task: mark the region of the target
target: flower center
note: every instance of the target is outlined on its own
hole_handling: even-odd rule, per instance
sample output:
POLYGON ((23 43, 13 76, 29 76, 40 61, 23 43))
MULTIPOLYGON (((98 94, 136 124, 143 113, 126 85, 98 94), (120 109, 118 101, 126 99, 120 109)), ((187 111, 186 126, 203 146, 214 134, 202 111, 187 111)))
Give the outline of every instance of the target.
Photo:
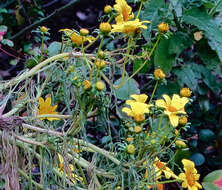
POLYGON ((145 120, 145 115, 143 114, 136 114, 138 115, 134 115, 133 117, 136 122, 141 122, 145 120))
POLYGON ((188 170, 186 173, 187 184, 188 182, 189 186, 193 187, 191 186, 195 185, 195 181, 196 182, 194 174, 193 175, 192 171, 188 170))
POLYGON ((164 170, 166 169, 165 164, 159 161, 158 162, 157 160, 156 165, 159 169, 164 170))
POLYGON ((170 105, 169 107, 168 105, 168 110, 171 112, 176 112, 178 110, 176 108, 170 105))

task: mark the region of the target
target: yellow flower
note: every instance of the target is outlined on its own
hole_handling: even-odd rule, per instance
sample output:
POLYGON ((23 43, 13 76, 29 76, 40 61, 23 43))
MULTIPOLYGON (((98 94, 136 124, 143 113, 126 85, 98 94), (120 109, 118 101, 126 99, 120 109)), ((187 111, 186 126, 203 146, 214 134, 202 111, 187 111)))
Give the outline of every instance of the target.
POLYGON ((126 100, 126 104, 128 104, 131 108, 126 107, 122 108, 122 112, 124 112, 129 116, 133 117, 133 119, 137 122, 141 122, 145 120, 145 113, 149 113, 149 107, 153 106, 152 105, 144 104, 146 103, 137 102, 132 100, 128 100, 127 102, 126 100))
POLYGON ((150 23, 150 21, 141 21, 138 19, 136 19, 132 21, 121 22, 117 22, 117 23, 112 25, 113 29, 112 28, 111 32, 119 32, 127 34, 133 34, 139 30, 142 29, 147 29, 147 26, 143 25, 143 23, 150 23))
POLYGON ((95 66, 96 65, 98 69, 102 69, 106 66, 106 62, 104 60, 100 59, 99 59, 95 62, 95 66))
POLYGON ((154 77, 157 79, 164 79, 166 76, 164 72, 163 73, 162 69, 155 69, 154 73, 154 77))
MULTIPOLYGON (((51 97, 47 97, 45 101, 44 100, 41 96, 38 101, 39 101, 39 109, 37 109, 37 113, 38 115, 42 115, 51 114, 58 115, 58 112, 55 112, 55 111, 57 107, 57 105, 51 106, 51 97)), ((40 118, 41 120, 46 119, 50 120, 48 121, 56 120, 60 120, 60 118, 47 117, 45 118, 40 118)))
POLYGON ((127 137, 126 140, 128 142, 130 142, 134 140, 134 138, 132 137, 127 137))
POLYGON ((118 15, 115 19, 117 23, 121 22, 125 22, 133 18, 134 16, 133 12, 132 14, 132 9, 127 3, 125 0, 116 0, 115 2, 117 3, 113 6, 116 11, 117 11, 118 15))
MULTIPOLYGON (((85 37, 87 36, 82 36, 78 34, 74 31, 70 29, 60 29, 62 30, 58 30, 65 33, 65 36, 66 34, 69 38, 70 36, 71 41, 77 45, 79 46, 83 44, 81 43, 87 42, 85 41, 91 42, 95 40, 96 39, 92 36, 89 36, 85 37)), ((88 29, 83 29, 86 30, 88 29)))
POLYGON ((163 99, 157 100, 156 99, 156 104, 157 106, 165 109, 164 112, 169 118, 170 122, 174 127, 178 126, 179 120, 179 116, 176 114, 186 114, 185 109, 184 111, 184 106, 188 103, 189 99, 185 97, 182 97, 182 99, 179 95, 175 94, 173 96, 171 101, 171 99, 168 95, 164 94, 163 96, 164 100, 163 99))
POLYGON ((145 103, 148 97, 146 94, 142 94, 136 95, 138 94, 134 94, 130 96, 132 98, 136 101, 138 102, 145 103))
POLYGON ((66 166, 65 168, 64 160, 62 156, 63 155, 58 154, 59 162, 59 166, 58 164, 59 168, 58 169, 61 174, 64 174, 65 171, 65 176, 69 178, 74 184, 76 184, 76 180, 81 181, 79 182, 83 182, 83 178, 75 174, 74 173, 74 166, 72 164, 68 164, 67 168, 66 166))
POLYGON ((159 175, 159 178, 162 174, 163 172, 165 176, 167 179, 168 179, 172 177, 173 178, 178 178, 171 169, 167 167, 165 162, 161 162, 157 157, 154 162, 154 166, 156 173, 157 178, 159 175))
POLYGON ((191 90, 188 88, 182 88, 180 91, 180 95, 183 97, 190 97, 191 95, 191 90))
POLYGON ((164 32, 163 33, 168 31, 169 29, 169 25, 166 23, 163 22, 158 25, 158 29, 160 32, 164 32))
POLYGON ((183 159, 182 162, 184 166, 184 169, 185 173, 180 173, 178 177, 180 179, 184 182, 182 182, 182 187, 184 188, 188 188, 188 190, 195 190, 202 189, 202 186, 196 181, 199 180, 200 174, 198 174, 196 168, 195 170, 195 166, 194 162, 191 161, 186 159, 183 159))

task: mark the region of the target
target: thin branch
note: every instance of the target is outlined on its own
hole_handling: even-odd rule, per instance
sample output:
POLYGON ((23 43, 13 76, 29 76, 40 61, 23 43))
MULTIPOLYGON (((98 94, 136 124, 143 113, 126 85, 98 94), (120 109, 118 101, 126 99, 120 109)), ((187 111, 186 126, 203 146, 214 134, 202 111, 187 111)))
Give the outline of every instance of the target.
POLYGON ((26 27, 24 29, 20 31, 16 34, 11 37, 10 40, 14 40, 19 37, 23 35, 27 32, 40 25, 40 24, 44 23, 50 19, 56 16, 57 15, 61 14, 61 12, 62 12, 74 5, 75 3, 79 1, 80 0, 74 0, 64 6, 58 9, 57 9, 52 13, 46 17, 41 19, 26 27))

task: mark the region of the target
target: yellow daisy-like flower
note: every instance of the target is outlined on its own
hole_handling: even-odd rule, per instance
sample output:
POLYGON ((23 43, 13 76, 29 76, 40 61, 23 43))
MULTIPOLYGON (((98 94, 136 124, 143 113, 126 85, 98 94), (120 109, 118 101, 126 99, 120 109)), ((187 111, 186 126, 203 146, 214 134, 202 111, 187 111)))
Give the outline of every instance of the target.
POLYGON ((189 101, 189 99, 185 97, 182 97, 182 99, 179 95, 175 94, 173 95, 172 100, 169 96, 165 94, 163 95, 164 101, 163 99, 157 100, 156 99, 156 104, 157 106, 165 109, 164 112, 169 118, 170 122, 174 127, 178 126, 179 121, 179 117, 178 114, 186 114, 185 109, 184 111, 184 107, 189 101))
POLYGON ((173 178, 178 178, 174 173, 169 167, 167 167, 165 162, 161 162, 157 157, 154 162, 154 166, 156 173, 157 176, 161 176, 163 172, 165 176, 167 179, 168 179, 172 177, 173 178))
POLYGON ((117 22, 117 23, 112 25, 113 29, 112 28, 111 32, 119 32, 127 34, 133 34, 137 31, 141 29, 147 29, 147 26, 142 24, 146 23, 150 23, 150 21, 140 21, 139 19, 135 19, 135 20, 123 22, 117 22))
POLYGON ((70 36, 71 41, 77 45, 79 46, 83 44, 82 43, 86 42, 87 41, 91 43, 91 42, 95 40, 96 39, 92 36, 82 36, 78 34, 74 31, 70 29, 60 29, 62 30, 58 30, 65 33, 65 36, 66 34, 69 38, 70 36))
POLYGON ((126 107, 122 108, 122 112, 124 112, 129 116, 133 117, 133 119, 137 122, 141 122, 145 120, 145 113, 149 113, 149 107, 153 106, 152 105, 144 104, 146 103, 137 102, 132 100, 128 100, 127 102, 126 100, 126 105, 127 103, 130 107, 131 108, 126 107))
MULTIPOLYGON (((41 96, 38 101, 39 101, 39 109, 37 109, 37 114, 40 115, 44 115, 49 114, 58 115, 58 112, 55 111, 57 107, 57 105, 52 106, 51 103, 51 97, 47 97, 45 101, 41 96)), ((48 121, 56 120, 60 120, 60 118, 47 117, 45 118, 40 118, 41 120, 46 119, 50 120, 48 121)))
POLYGON ((64 175, 64 171, 65 172, 65 176, 69 178, 74 184, 76 184, 76 180, 79 180, 77 181, 83 182, 83 178, 75 174, 74 173, 74 166, 72 164, 68 164, 67 168, 66 166, 65 168, 64 160, 62 156, 63 155, 58 154, 59 162, 58 169, 60 173, 64 175))
POLYGON ((184 188, 188 188, 188 190, 195 190, 202 189, 202 187, 197 181, 199 180, 200 174, 198 174, 196 168, 195 170, 195 166, 194 162, 191 161, 186 159, 183 159, 182 162, 184 166, 184 169, 185 173, 180 173, 178 177, 180 179, 184 182, 182 182, 182 187, 184 188))
POLYGON ((118 16, 115 19, 117 23, 124 22, 125 22, 133 18, 134 16, 133 12, 132 14, 132 9, 127 3, 125 0, 116 0, 115 2, 117 3, 113 6, 116 11, 118 12, 118 16))

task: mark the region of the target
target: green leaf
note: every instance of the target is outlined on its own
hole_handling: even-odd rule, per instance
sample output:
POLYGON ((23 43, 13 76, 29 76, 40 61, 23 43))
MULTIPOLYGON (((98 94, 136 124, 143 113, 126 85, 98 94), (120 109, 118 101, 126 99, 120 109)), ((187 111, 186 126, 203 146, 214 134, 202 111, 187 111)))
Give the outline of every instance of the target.
POLYGON ((0 14, 5 13, 9 12, 6 10, 8 9, 3 8, 0 8, 0 14))
POLYGON ((205 97, 199 97, 199 105, 202 111, 202 112, 206 112, 209 111, 210 107, 210 105, 209 98, 204 96, 205 97))
POLYGON ((203 10, 196 8, 194 8, 184 12, 183 17, 184 21, 188 24, 190 24, 194 25, 204 32, 204 34, 208 37, 209 41, 209 45, 210 45, 212 49, 216 51, 221 61, 222 61, 222 33, 221 29, 217 26, 217 22, 211 17, 207 14, 205 10, 203 10))
POLYGON ((178 55, 185 49, 191 46, 192 45, 192 41, 190 37, 187 33, 180 32, 176 32, 171 38, 170 40, 168 52, 170 53, 168 54, 174 54, 178 55))
POLYGON ((216 24, 214 20, 204 11, 200 9, 196 8, 194 8, 184 12, 183 17, 184 21, 188 24, 190 24, 194 25, 200 29, 201 30, 205 32, 204 34, 215 39, 217 39, 217 41, 222 42, 222 32, 216 24))
POLYGON ((13 47, 14 45, 13 41, 6 39, 4 39, 0 42, 4 45, 8 45, 9 47, 13 47))
MULTIPOLYGON (((133 64, 133 72, 138 71, 136 70, 140 68, 140 66, 146 61, 143 59, 136 59, 133 64)), ((141 68, 143 69, 140 69, 139 73, 147 73, 149 70, 151 66, 151 64, 147 63, 141 68)))
POLYGON ((196 166, 201 166, 205 161, 205 156, 204 158, 203 154, 199 153, 194 153, 196 154, 191 155, 190 160, 192 160, 194 162, 196 166))
POLYGON ((195 91, 198 85, 198 83, 195 75, 190 65, 185 65, 183 66, 179 69, 175 69, 174 72, 177 76, 178 80, 178 82, 182 85, 180 86, 184 86, 185 83, 192 91, 195 91))
POLYGON ((198 56, 199 56, 205 65, 209 70, 213 70, 215 72, 220 75, 222 74, 220 66, 220 61, 216 53, 212 50, 208 44, 207 40, 203 39, 196 44, 196 48, 198 56))
POLYGON ((59 42, 55 42, 57 41, 53 42, 49 45, 48 50, 48 54, 50 57, 55 55, 58 54, 61 49, 61 43, 59 42))
POLYGON ((167 84, 164 84, 162 83, 158 86, 156 94, 157 97, 161 97, 163 94, 167 94, 171 96, 171 95, 175 94, 179 94, 177 93, 179 92, 181 88, 177 81, 168 81, 167 84))
POLYGON ((169 49, 170 40, 164 39, 162 39, 158 45, 155 51, 154 62, 155 68, 161 68, 164 72, 164 73, 168 74, 171 70, 173 66, 173 64, 175 60, 175 56, 168 53, 170 52, 166 51, 169 49))
MULTIPOLYGON (((117 98, 122 100, 126 100, 129 99, 131 94, 138 94, 140 91, 138 87, 138 83, 133 79, 131 79, 128 81, 126 81, 126 78, 124 84, 121 88, 117 89, 115 89, 115 93, 117 98)), ((114 85, 116 85, 120 84, 121 80, 121 78, 116 81, 115 81, 114 85)))
POLYGON ((208 190, 221 190, 222 188, 222 170, 218 170, 214 171, 208 174, 208 175, 204 177, 203 182, 202 184, 205 189, 208 190))
POLYGON ((199 138, 200 140, 204 142, 209 142, 215 139, 215 135, 213 131, 209 129, 202 129, 201 131, 200 129, 199 138))
POLYGON ((141 16, 142 20, 148 20, 152 22, 149 25, 148 30, 143 30, 143 35, 145 39, 149 42, 151 38, 151 30, 158 27, 156 26, 162 22, 162 20, 160 16, 160 10, 165 8, 165 2, 162 0, 149 0, 145 5, 145 7, 144 11, 141 11, 140 18, 141 16))

